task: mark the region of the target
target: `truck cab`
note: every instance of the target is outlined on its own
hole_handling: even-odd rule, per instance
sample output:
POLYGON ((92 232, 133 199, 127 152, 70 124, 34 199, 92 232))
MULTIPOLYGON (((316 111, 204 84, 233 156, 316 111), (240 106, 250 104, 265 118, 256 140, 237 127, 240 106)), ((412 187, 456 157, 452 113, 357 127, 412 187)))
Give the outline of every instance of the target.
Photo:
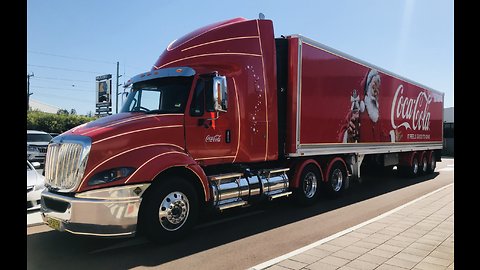
MULTIPOLYGON (((236 18, 201 28, 171 43, 160 56, 150 71, 137 75, 127 82, 128 96, 121 112, 77 127, 54 138, 48 148, 45 171, 47 189, 42 194, 42 216, 45 223, 58 230, 79 234, 106 236, 124 236, 135 235, 138 223, 143 220, 145 230, 156 239, 174 238, 193 224, 199 208, 206 205, 228 208, 239 203, 239 195, 229 194, 254 183, 257 188, 246 195, 259 195, 262 179, 249 180, 235 164, 265 162, 278 159, 276 112, 276 95, 269 92, 276 91, 273 26, 271 21, 236 18)), ((288 180, 283 170, 270 175, 273 182, 264 179, 271 194, 282 193, 288 180)))

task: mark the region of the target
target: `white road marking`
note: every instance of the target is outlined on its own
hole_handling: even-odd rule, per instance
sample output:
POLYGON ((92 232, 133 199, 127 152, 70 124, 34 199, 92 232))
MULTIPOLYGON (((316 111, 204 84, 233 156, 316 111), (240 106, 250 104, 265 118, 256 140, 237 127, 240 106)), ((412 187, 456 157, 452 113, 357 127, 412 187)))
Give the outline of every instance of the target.
POLYGON ((308 245, 288 253, 265 262, 249 268, 249 270, 258 270, 267 268, 275 264, 291 257, 302 253, 310 249, 334 239, 351 232, 362 227, 371 223, 379 220, 404 208, 435 193, 436 193, 453 185, 453 183, 442 187, 418 198, 389 211, 369 220, 347 229, 308 245))

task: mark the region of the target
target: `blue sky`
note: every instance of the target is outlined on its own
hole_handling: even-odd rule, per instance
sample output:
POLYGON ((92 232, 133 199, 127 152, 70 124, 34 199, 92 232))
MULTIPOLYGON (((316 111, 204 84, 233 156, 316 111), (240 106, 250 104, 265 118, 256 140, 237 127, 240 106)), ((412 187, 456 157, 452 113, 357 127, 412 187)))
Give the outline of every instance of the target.
POLYGON ((116 74, 116 61, 120 62, 120 84, 139 73, 149 70, 170 42, 197 28, 222 20, 238 17, 257 19, 259 12, 265 13, 266 19, 273 19, 275 36, 294 34, 300 34, 422 84, 445 93, 445 107, 453 107, 453 77, 454 45, 453 0, 388 0, 288 1, 274 0, 210 1, 156 1, 90 0, 76 1, 54 0, 27 0, 27 72, 35 74, 30 80, 31 99, 69 110, 73 108, 80 114, 95 113, 95 77, 104 74, 116 74))

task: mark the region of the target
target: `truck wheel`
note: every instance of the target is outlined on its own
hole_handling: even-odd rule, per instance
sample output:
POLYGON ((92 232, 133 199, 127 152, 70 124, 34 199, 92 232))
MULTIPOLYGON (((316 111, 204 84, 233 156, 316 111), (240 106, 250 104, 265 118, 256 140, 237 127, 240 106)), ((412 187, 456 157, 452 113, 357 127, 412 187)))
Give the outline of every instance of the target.
POLYGON ((435 152, 432 152, 431 157, 431 159, 428 165, 427 173, 428 172, 430 174, 434 172, 436 167, 436 161, 435 152))
POLYGON ((330 196, 333 197, 339 197, 344 191, 346 182, 348 181, 347 176, 347 172, 345 168, 341 162, 340 161, 336 161, 332 166, 329 173, 328 177, 327 186, 327 190, 330 196))
POLYGON ((427 174, 428 170, 428 161, 426 155, 424 154, 422 159, 421 168, 421 174, 423 175, 427 174))
POLYGON ((408 177, 413 177, 411 178, 418 176, 420 168, 419 169, 419 164, 418 157, 416 154, 414 157, 411 165, 406 167, 406 173, 408 177))
POLYGON ((173 177, 165 181, 152 184, 150 188, 153 188, 147 194, 142 205, 143 209, 141 219, 144 231, 147 237, 153 241, 165 243, 183 236, 192 228, 196 221, 198 214, 198 198, 194 188, 189 182, 182 178, 177 177, 173 177))
POLYGON ((312 205, 317 200, 318 196, 319 185, 321 182, 321 178, 320 173, 317 167, 313 164, 308 164, 310 165, 305 166, 301 173, 300 178, 299 188, 294 190, 294 197, 297 203, 305 206, 312 205))

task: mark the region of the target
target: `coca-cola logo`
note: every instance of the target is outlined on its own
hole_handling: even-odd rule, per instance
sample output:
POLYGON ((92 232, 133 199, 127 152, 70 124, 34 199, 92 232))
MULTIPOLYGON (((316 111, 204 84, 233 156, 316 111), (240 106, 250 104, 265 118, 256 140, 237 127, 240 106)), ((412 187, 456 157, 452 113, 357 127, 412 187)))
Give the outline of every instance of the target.
POLYGON ((205 138, 205 142, 210 143, 217 143, 221 142, 221 135, 207 135, 205 138))
POLYGON ((397 89, 392 102, 391 113, 391 123, 393 128, 396 129, 403 126, 407 129, 417 130, 424 131, 428 131, 430 124, 430 117, 429 106, 433 98, 429 95, 428 97, 425 91, 420 92, 416 98, 411 98, 403 95, 404 89, 403 85, 399 85, 397 89))

